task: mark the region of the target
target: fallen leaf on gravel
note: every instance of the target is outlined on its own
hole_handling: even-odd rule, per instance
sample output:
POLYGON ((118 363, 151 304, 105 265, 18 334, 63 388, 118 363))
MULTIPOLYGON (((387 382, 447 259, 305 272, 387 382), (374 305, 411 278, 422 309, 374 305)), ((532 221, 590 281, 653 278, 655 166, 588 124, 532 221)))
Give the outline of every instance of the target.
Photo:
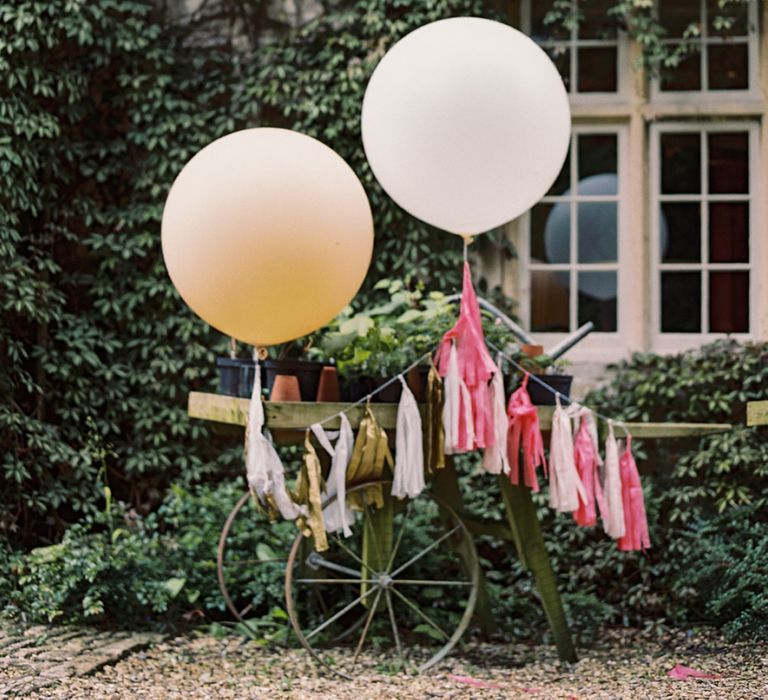
POLYGON ((502 688, 502 684, 493 683, 477 679, 467 676, 462 676, 450 674, 448 678, 453 681, 481 688, 502 688))
POLYGON ((719 674, 710 674, 679 664, 678 664, 668 672, 668 676, 676 680, 705 679, 718 679, 723 677, 719 674))

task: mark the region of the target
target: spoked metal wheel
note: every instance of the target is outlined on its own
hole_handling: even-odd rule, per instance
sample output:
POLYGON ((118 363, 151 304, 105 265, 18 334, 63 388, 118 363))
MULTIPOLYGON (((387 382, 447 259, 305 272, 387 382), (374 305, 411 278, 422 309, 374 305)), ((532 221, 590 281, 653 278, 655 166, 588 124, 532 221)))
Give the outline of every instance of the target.
POLYGON ((257 508, 250 492, 246 492, 237 502, 228 516, 221 533, 217 553, 217 573, 220 590, 229 611, 253 636, 264 637, 264 629, 260 630, 259 617, 281 602, 282 592, 279 583, 288 560, 285 543, 296 529, 293 523, 282 521, 271 523, 268 517, 257 508))
POLYGON ((412 501, 398 501, 390 497, 391 481, 380 481, 352 486, 346 492, 359 511, 351 537, 345 539, 341 533, 328 534, 329 550, 318 553, 312 547, 312 540, 299 533, 289 553, 285 580, 285 596, 288 614, 300 642, 317 661, 339 675, 350 678, 356 673, 361 653, 375 651, 376 663, 390 669, 425 671, 448 654, 468 627, 476 602, 480 569, 471 535, 456 513, 428 491, 412 501))

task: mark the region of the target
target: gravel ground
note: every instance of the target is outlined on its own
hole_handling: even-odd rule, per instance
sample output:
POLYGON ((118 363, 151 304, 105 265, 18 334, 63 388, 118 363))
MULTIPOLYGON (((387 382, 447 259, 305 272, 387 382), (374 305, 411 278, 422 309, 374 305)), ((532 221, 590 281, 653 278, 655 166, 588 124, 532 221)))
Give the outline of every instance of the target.
MULTIPOLYGON (((768 644, 746 643, 729 644, 710 634, 687 635, 679 632, 657 640, 632 631, 607 633, 593 648, 580 650, 581 661, 571 666, 558 664, 554 648, 546 646, 471 643, 438 666, 418 677, 383 672, 382 657, 372 654, 360 660, 357 674, 352 682, 324 674, 312 665, 304 652, 297 649, 267 649, 233 636, 222 639, 198 635, 182 636, 135 654, 90 676, 62 679, 60 683, 27 697, 50 698, 125 698, 156 699, 186 698, 352 699, 356 700, 430 698, 625 699, 768 699, 768 644), (712 680, 673 680, 666 675, 677 663, 723 677, 712 680)), ((14 672, 0 668, 0 682, 14 672)))

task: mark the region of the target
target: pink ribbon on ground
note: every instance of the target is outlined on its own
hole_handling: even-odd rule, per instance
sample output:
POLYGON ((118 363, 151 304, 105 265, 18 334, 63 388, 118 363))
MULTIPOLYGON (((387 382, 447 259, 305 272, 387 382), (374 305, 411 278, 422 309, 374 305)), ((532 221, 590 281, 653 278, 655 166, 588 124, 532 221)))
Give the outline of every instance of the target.
POLYGON ((603 514, 605 510, 602 487, 599 476, 600 457, 596 447, 594 437, 590 428, 588 415, 581 415, 581 422, 574 441, 574 459, 577 471, 584 487, 586 497, 580 504, 577 510, 573 513, 575 522, 581 526, 592 526, 597 524, 597 505, 603 514))
POLYGON ((449 371, 451 348, 455 346, 458 364, 458 375, 467 390, 471 411, 460 410, 460 424, 456 442, 452 447, 454 452, 463 452, 492 446, 496 440, 493 416, 492 396, 489 382, 497 370, 485 343, 477 298, 472 284, 469 264, 464 262, 463 285, 459 317, 454 327, 444 334, 437 352, 436 362, 440 375, 445 378, 449 371))
POLYGON ((650 541, 642 487, 637 467, 631 451, 631 436, 628 433, 626 447, 620 458, 620 467, 622 490, 622 501, 624 514, 625 530, 624 534, 618 541, 618 548, 623 551, 643 550, 650 547, 650 541))
POLYGON ((510 467, 510 482, 515 485, 519 484, 519 456, 521 447, 523 452, 524 480, 525 485, 537 492, 539 487, 536 475, 536 467, 542 465, 546 475, 547 467, 542 438, 536 406, 533 405, 527 390, 528 375, 526 372, 521 386, 511 395, 507 408, 507 414, 509 419, 508 442, 508 448, 510 467))
POLYGON ((678 664, 666 674, 671 678, 677 680, 704 679, 719 679, 723 677, 722 675, 714 673, 707 673, 679 664, 678 664))

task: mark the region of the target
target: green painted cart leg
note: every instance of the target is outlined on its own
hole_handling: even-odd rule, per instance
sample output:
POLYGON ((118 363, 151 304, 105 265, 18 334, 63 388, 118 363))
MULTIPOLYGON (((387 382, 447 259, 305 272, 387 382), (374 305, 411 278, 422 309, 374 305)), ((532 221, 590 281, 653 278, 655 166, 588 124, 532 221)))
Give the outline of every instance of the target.
POLYGON ((575 662, 577 658, 573 642, 566 621, 561 599, 558 591, 554 574, 545 548, 544 541, 530 491, 526 486, 513 486, 503 474, 499 479, 500 486, 514 540, 523 566, 533 574, 545 612, 561 661, 575 662))
MULTIPOLYGON (((464 508, 463 500, 458 483, 458 478, 452 458, 446 455, 444 468, 438 470, 432 482, 432 489, 436 496, 442 500, 458 514, 462 516, 464 508)), ((478 585, 478 596, 475 610, 475 614, 479 622, 483 635, 489 637, 498 631, 498 625, 492 612, 485 578, 481 567, 478 585)))

